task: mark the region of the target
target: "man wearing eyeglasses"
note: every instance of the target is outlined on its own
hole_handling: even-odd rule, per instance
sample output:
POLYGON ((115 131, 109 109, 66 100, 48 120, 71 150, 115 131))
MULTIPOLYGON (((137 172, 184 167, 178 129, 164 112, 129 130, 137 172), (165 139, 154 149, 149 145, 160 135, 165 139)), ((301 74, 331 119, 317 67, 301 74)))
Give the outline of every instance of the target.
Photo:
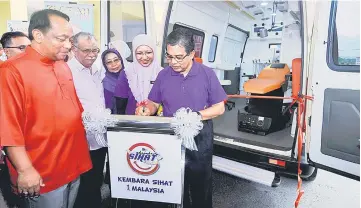
POLYGON ((161 104, 163 105, 163 115, 170 117, 179 109, 183 107, 189 108, 201 116, 204 126, 200 133, 194 139, 197 145, 198 151, 191 151, 187 149, 186 154, 183 207, 188 208, 212 208, 212 166, 213 144, 213 128, 212 119, 224 113, 224 100, 228 99, 214 71, 210 68, 202 64, 192 61, 195 55, 193 37, 192 32, 183 28, 178 28, 170 33, 167 39, 167 49, 166 56, 169 66, 162 70, 159 74, 148 97, 149 101, 146 107, 140 107, 136 109, 136 114, 145 116, 154 115, 161 104))
POLYGON ((0 40, 0 42, 8 59, 10 59, 12 57, 25 51, 25 48, 31 43, 29 39, 24 33, 20 32, 16 31, 18 32, 8 32, 3 34, 0 40))
MULTIPOLYGON (((72 50, 74 57, 67 62, 72 72, 76 91, 82 105, 85 111, 95 111, 99 108, 105 108, 104 89, 103 90, 102 79, 104 78, 104 74, 96 67, 94 63, 96 60, 100 51, 96 39, 92 34, 84 32, 80 32, 72 38, 72 50)), ((95 135, 87 131, 87 136, 93 168, 89 171, 81 176, 81 181, 79 191, 75 205, 76 208, 85 208, 83 207, 96 208, 101 207, 101 186, 103 183, 103 173, 105 162, 105 158, 107 151, 107 144, 105 134, 95 135)))

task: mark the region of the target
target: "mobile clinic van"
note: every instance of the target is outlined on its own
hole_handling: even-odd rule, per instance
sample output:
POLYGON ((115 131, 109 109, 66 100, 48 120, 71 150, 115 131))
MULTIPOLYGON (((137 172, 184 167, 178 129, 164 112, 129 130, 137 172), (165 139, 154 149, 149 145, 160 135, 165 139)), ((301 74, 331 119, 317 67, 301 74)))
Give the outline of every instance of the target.
MULTIPOLYGON (((214 120, 214 155, 213 168, 232 175, 271 186, 277 186, 280 182, 280 173, 297 175, 300 161, 300 177, 305 180, 312 180, 316 177, 318 167, 359 181, 360 145, 360 94, 359 90, 360 80, 360 1, 228 1, 143 1, 145 31, 156 39, 158 50, 163 66, 167 65, 165 58, 165 37, 174 29, 180 27, 189 28, 193 33, 197 60, 214 69, 227 94, 234 96, 226 102, 227 109, 224 115, 214 120)), ((103 48, 113 37, 125 38, 139 32, 135 24, 129 21, 117 22, 107 15, 108 24, 102 24, 103 48), (108 28, 113 24, 128 30, 121 33, 108 28)), ((116 11, 115 6, 124 3, 118 1, 102 2, 102 12, 116 11)))

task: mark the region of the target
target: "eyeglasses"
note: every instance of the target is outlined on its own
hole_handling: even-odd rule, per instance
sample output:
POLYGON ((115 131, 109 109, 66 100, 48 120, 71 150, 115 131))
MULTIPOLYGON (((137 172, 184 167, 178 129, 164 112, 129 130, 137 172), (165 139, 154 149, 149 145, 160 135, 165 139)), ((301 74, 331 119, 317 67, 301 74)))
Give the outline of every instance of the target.
POLYGON ((15 48, 20 50, 23 51, 26 49, 27 45, 22 45, 18 46, 15 47, 15 46, 10 47, 12 46, 8 47, 4 47, 7 48, 15 48))
POLYGON ((178 56, 180 55, 174 56, 174 57, 170 55, 166 52, 165 54, 165 58, 169 61, 167 62, 171 62, 172 58, 173 59, 177 60, 175 61, 179 63, 183 61, 189 54, 187 54, 183 56, 178 56))
POLYGON ((101 51, 100 50, 99 48, 91 49, 81 49, 78 47, 74 45, 73 46, 84 53, 84 54, 89 55, 91 53, 97 54, 101 51))
POLYGON ((106 65, 111 65, 112 63, 116 64, 120 62, 120 61, 117 57, 116 59, 107 61, 106 62, 105 61, 106 65))

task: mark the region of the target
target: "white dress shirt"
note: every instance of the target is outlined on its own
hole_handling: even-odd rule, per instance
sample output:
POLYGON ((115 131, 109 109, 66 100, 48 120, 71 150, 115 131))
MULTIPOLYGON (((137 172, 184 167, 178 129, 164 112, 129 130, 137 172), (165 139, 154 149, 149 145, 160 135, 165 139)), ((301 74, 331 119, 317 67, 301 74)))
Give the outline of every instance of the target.
MULTIPOLYGON (((91 111, 100 107, 105 108, 104 90, 103 89, 102 81, 104 77, 104 73, 100 70, 93 64, 92 69, 85 68, 75 57, 68 61, 68 65, 71 70, 76 91, 78 97, 85 111, 91 111)), ((105 147, 107 142, 105 134, 96 136, 92 133, 86 132, 86 134, 90 150, 96 150, 100 148, 105 147), (99 142, 99 138, 100 139, 105 142, 99 142)))

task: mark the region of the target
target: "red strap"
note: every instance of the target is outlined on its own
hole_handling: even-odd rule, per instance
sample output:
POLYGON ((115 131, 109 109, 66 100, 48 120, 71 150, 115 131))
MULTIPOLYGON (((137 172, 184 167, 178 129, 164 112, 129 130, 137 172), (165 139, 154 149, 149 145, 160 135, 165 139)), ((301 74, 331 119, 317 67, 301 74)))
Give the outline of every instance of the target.
POLYGON ((299 99, 297 100, 298 104, 298 118, 297 122, 298 128, 297 136, 298 140, 298 152, 297 157, 298 171, 297 175, 298 179, 297 192, 297 197, 295 203, 295 208, 297 208, 299 204, 301 198, 304 192, 304 190, 301 190, 302 182, 302 180, 300 176, 302 172, 300 165, 302 154, 303 135, 303 130, 301 120, 303 114, 304 108, 304 101, 303 99, 299 99))
POLYGON ((136 107, 143 106, 141 107, 146 107, 148 103, 148 101, 146 100, 139 102, 136 104, 136 107))

